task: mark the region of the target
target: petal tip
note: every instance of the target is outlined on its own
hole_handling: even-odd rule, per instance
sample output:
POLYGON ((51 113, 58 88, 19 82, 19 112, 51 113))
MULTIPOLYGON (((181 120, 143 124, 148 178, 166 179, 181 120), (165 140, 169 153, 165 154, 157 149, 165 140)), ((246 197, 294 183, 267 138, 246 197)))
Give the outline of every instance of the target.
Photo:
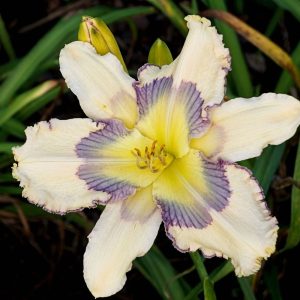
POLYGON ((188 29, 189 27, 190 29, 190 25, 194 22, 201 23, 208 27, 211 26, 211 22, 207 18, 201 17, 198 15, 189 15, 184 18, 187 22, 188 29))

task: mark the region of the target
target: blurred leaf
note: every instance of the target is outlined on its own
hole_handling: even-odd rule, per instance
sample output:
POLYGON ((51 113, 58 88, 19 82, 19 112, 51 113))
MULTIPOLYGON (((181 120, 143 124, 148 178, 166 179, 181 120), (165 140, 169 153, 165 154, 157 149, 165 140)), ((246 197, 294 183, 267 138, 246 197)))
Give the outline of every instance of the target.
POLYGON ((34 101, 38 98, 42 96, 59 85, 59 82, 55 80, 49 80, 21 94, 6 108, 2 109, 1 113, 0 126, 4 124, 7 120, 19 111, 30 103, 34 101))
POLYGON ((96 8, 81 11, 81 12, 67 19, 62 20, 51 30, 43 37, 38 42, 24 58, 20 62, 0 88, 0 107, 5 106, 11 99, 16 92, 45 60, 51 55, 59 50, 66 42, 72 32, 76 33, 78 24, 79 24, 82 14, 87 14, 87 10, 90 15, 94 15, 101 14, 108 11, 108 9, 104 7, 94 7, 96 8))
MULTIPOLYGON (((226 261, 226 262, 221 265, 221 266, 217 268, 209 274, 209 277, 214 284, 232 272, 233 272, 234 269, 230 261, 226 261)), ((193 299, 198 296, 201 292, 203 292, 204 287, 202 282, 199 283, 199 284, 189 291, 188 295, 183 299, 185 300, 189 300, 193 299)))
POLYGON ((116 10, 111 13, 106 13, 111 9, 101 6, 97 6, 89 9, 83 10, 69 18, 61 20, 56 26, 43 37, 37 43, 31 50, 20 62, 0 88, 0 107, 5 106, 11 99, 20 87, 32 76, 45 60, 61 49, 66 42, 76 35, 78 26, 82 15, 100 16, 107 24, 125 18, 136 15, 151 13, 153 12, 153 8, 149 7, 135 7, 116 10))
MULTIPOLYGON (((285 250, 288 249, 292 248, 298 245, 300 241, 300 189, 294 185, 292 188, 291 203, 291 219, 289 228, 288 233, 287 241, 285 246, 285 250)), ((295 181, 300 182, 300 143, 298 143, 298 147, 295 165, 294 173, 293 177, 295 181)))
POLYGON ((26 120, 28 118, 34 113, 38 111, 50 102, 54 100, 62 91, 62 86, 57 86, 52 89, 48 91, 44 94, 30 102, 29 104, 24 107, 16 114, 16 118, 17 118, 22 121, 26 120))
MULTIPOLYGON (((24 202, 20 202, 19 205, 26 217, 29 218, 41 217, 51 219, 60 219, 64 218, 67 222, 75 223, 89 231, 91 231, 94 226, 94 224, 86 218, 83 214, 79 213, 68 213, 67 215, 63 216, 50 213, 35 205, 33 205, 29 203, 24 202)), ((16 206, 14 205, 8 205, 2 208, 3 210, 16 213, 17 211, 16 206)))
MULTIPOLYGON (((227 24, 218 20, 215 20, 215 23, 218 30, 223 36, 225 45, 230 49, 230 53, 232 58, 231 65, 232 63, 232 70, 230 73, 234 81, 234 85, 237 91, 238 96, 245 97, 249 97, 253 96, 253 87, 251 81, 250 76, 243 52, 240 45, 238 38, 234 30, 230 28, 227 24)), ((225 11, 227 10, 227 8, 224 0, 207 0, 209 8, 225 11)))
POLYGON ((10 154, 12 150, 11 149, 16 146, 20 145, 19 143, 3 142, 1 142, 0 145, 0 153, 5 153, 10 154))
POLYGON ((215 17, 225 22, 233 28, 237 32, 254 45, 281 67, 289 72, 293 78, 298 87, 300 88, 300 75, 299 71, 297 67, 293 62, 290 56, 280 47, 264 35, 259 32, 238 18, 231 14, 227 12, 218 10, 210 10, 205 12, 205 16, 215 17))
POLYGON ((240 285, 241 289, 243 292, 245 299, 246 300, 256 300, 254 293, 251 287, 250 282, 248 277, 239 277, 237 278, 240 285))
POLYGON ((11 173, 3 173, 5 174, 0 174, 0 183, 14 182, 15 180, 13 178, 11 173))
POLYGON ((6 27, 1 15, 0 16, 0 40, 7 54, 10 59, 10 60, 14 60, 16 58, 14 50, 12 46, 10 38, 8 33, 6 29, 6 27))
POLYGON ((197 0, 191 0, 191 13, 194 14, 198 14, 199 11, 198 4, 197 0))
POLYGON ((153 246, 149 252, 145 256, 141 258, 137 258, 134 262, 134 264, 137 268, 149 281, 156 289, 162 298, 168 300, 170 299, 175 300, 183 300, 185 293, 185 288, 186 284, 182 278, 176 280, 176 272, 170 263, 160 251, 157 247, 153 246))
POLYGON ((258 180, 263 189, 264 193, 267 194, 273 179, 274 174, 278 168, 285 148, 285 143, 284 143, 277 146, 270 146, 266 148, 263 152, 263 154, 259 156, 256 160, 254 165, 253 172, 254 175, 258 180))
POLYGON ((225 261, 221 266, 217 268, 213 271, 211 272, 209 276, 214 283, 218 282, 220 280, 229 274, 234 271, 234 268, 231 262, 232 261, 225 261))
POLYGON ((271 268, 271 270, 266 269, 264 273, 264 281, 265 281, 272 300, 282 300, 278 278, 280 276, 276 266, 272 265, 271 268))
POLYGON ((13 160, 12 154, 11 152, 8 154, 1 154, 0 152, 0 168, 3 168, 8 166, 12 164, 13 160))
POLYGON ((147 0, 148 2, 152 4, 156 7, 164 14, 168 17, 175 27, 180 31, 183 36, 186 36, 188 31, 184 17, 185 17, 183 13, 177 5, 171 0, 147 0))
POLYGON ((0 81, 4 80, 17 65, 19 63, 19 59, 15 59, 13 60, 8 62, 4 64, 0 65, 0 81))
MULTIPOLYGON (((287 71, 283 71, 277 83, 275 90, 275 92, 280 93, 287 93, 292 85, 293 83, 292 77, 290 75, 287 71)), ((300 42, 299 42, 296 47, 292 54, 292 57, 294 64, 298 66, 299 69, 300 65, 300 42)))
MULTIPOLYGON (((254 170, 254 174, 260 182, 266 195, 268 191, 273 178, 274 174, 278 168, 281 159, 284 152, 285 143, 277 146, 270 146, 264 150, 261 156, 257 158, 255 163, 254 170)), ((290 75, 287 71, 283 71, 281 76, 275 88, 275 92, 280 93, 287 93, 293 82, 290 75)), ((293 50, 292 58, 298 67, 300 64, 300 42, 294 51, 293 50)))
POLYGON ((24 131, 26 127, 19 121, 12 118, 5 122, 5 123, 2 127, 3 132, 14 136, 18 138, 23 139, 25 138, 25 134, 24 131))
POLYGON ((22 194, 22 189, 20 187, 6 186, 0 186, 0 194, 17 195, 18 195, 18 196, 22 194))
POLYGON ((270 36, 272 35, 278 24, 283 17, 284 13, 284 12, 281 8, 277 8, 273 14, 267 28, 265 32, 265 35, 269 37, 270 36))
POLYGON ((293 14, 296 19, 300 22, 300 1, 298 0, 273 0, 277 5, 287 10, 292 14, 293 14))
MULTIPOLYGON (((225 24, 220 22, 216 21, 216 25, 219 31, 223 34, 225 43, 230 49, 232 58, 232 75, 234 79, 236 88, 240 96, 247 97, 251 97, 253 94, 252 85, 250 79, 250 77, 239 42, 235 33, 232 29, 225 24)), ((147 0, 154 5, 164 13, 179 30, 183 35, 186 35, 188 30, 184 21, 184 15, 180 9, 175 5, 173 1, 159 0, 147 0)), ((207 2, 211 8, 214 8, 226 10, 226 6, 224 0, 208 0, 207 2)))

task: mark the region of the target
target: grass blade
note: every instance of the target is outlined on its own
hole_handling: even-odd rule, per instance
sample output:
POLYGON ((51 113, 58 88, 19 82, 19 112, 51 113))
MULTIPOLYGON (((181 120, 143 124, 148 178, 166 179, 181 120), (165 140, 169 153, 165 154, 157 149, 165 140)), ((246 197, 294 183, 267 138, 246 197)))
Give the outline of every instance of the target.
MULTIPOLYGON (((298 245, 300 241, 300 189, 294 185, 292 189, 291 201, 291 219, 289 228, 288 233, 287 241, 284 250, 292 248, 298 245)), ((300 144, 299 142, 297 153, 295 165, 294 173, 293 177, 295 181, 300 182, 300 144)))
POLYGON ((6 27, 1 15, 0 16, 0 40, 10 60, 14 60, 16 57, 9 35, 6 29, 6 27))
POLYGON ((127 8, 113 11, 112 13, 108 13, 109 8, 101 6, 98 6, 90 9, 83 10, 70 18, 61 20, 54 28, 43 37, 29 53, 25 56, 3 84, 0 89, 0 107, 4 107, 10 100, 16 92, 36 71, 46 59, 59 51, 65 43, 76 37, 77 31, 82 15, 99 16, 108 24, 124 18, 137 15, 153 13, 154 9, 150 7, 143 7, 145 6, 131 8, 127 8))
POLYGON ((272 266, 271 270, 266 270, 264 273, 264 279, 272 300, 282 300, 281 292, 280 291, 280 287, 278 279, 279 273, 276 267, 274 266, 272 266))
POLYGON ((0 89, 0 107, 4 107, 9 102, 16 92, 30 77, 48 57, 59 50, 68 40, 71 34, 76 33, 78 25, 81 19, 81 14, 88 14, 93 16, 107 12, 107 8, 103 7, 96 7, 96 8, 85 10, 67 19, 61 21, 50 31, 42 38, 39 41, 26 56, 22 59, 18 65, 10 75, 4 82, 0 89))
POLYGON ((3 173, 5 174, 0 174, 0 183, 14 182, 15 180, 12 176, 12 174, 10 173, 3 173))
POLYGON ((171 0, 165 1, 167 0, 146 0, 150 3, 156 7, 164 14, 168 17, 174 26, 180 31, 183 36, 186 36, 188 31, 184 18, 185 16, 178 6, 171 0))
POLYGON ((13 136, 19 138, 23 140, 25 138, 25 134, 24 131, 26 127, 20 121, 11 118, 11 119, 5 122, 5 123, 2 127, 3 132, 4 132, 13 136))
POLYGON ((7 108, 2 110, 1 113, 0 126, 4 124, 10 118, 24 107, 35 100, 51 90, 58 87, 59 83, 58 81, 54 80, 49 80, 37 86, 32 89, 25 92, 17 97, 16 98, 7 108))
POLYGON ((167 300, 171 299, 178 300, 183 300, 185 293, 184 282, 182 278, 176 280, 176 273, 173 267, 157 247, 153 246, 146 256, 139 258, 135 260, 134 264, 138 269, 149 281, 155 288, 161 296, 162 298, 167 300))
POLYGON ((213 284, 209 277, 207 277, 206 279, 205 277, 204 284, 204 299, 207 300, 215 300, 217 299, 216 296, 214 289, 213 284))
MULTIPOLYGON (((283 71, 277 83, 275 90, 278 93, 287 93, 292 85, 293 84, 293 80, 289 73, 287 71, 283 71)), ((299 42, 296 47, 292 54, 292 58, 295 65, 300 66, 300 42, 299 42)))
MULTIPOLYGON (((252 84, 250 79, 250 75, 245 60, 238 38, 235 32, 229 26, 218 20, 215 21, 218 31, 223 35, 225 46, 229 47, 232 58, 232 70, 229 76, 232 76, 238 95, 244 97, 249 97, 253 96, 253 89, 252 84)), ((210 8, 215 9, 226 11, 227 9, 224 0, 207 0, 208 4, 210 8)))
POLYGON ((250 284, 249 278, 245 277, 239 277, 241 278, 237 278, 240 286, 245 298, 245 300, 256 300, 256 299, 250 284))
POLYGON ((285 147, 285 143, 284 143, 277 146, 270 146, 264 150, 263 154, 256 159, 253 170, 254 175, 258 180, 263 189, 265 194, 267 194, 273 179, 273 177, 279 166, 285 147))
POLYGON ((286 69, 292 76, 294 80, 298 87, 300 87, 300 74, 298 69, 289 55, 280 47, 264 35, 259 32, 238 18, 231 14, 227 12, 218 10, 209 10, 205 12, 205 16, 215 17, 225 22, 233 28, 237 32, 259 49, 266 55, 270 57, 274 62, 284 69, 286 69))
MULTIPOLYGON (((219 267, 217 268, 210 274, 209 273, 209 277, 214 284, 232 272, 233 272, 234 269, 230 261, 228 261, 224 263, 219 267)), ((198 297, 199 294, 203 292, 204 289, 203 284, 201 281, 199 284, 189 291, 188 295, 183 299, 186 300, 191 300, 198 297)))
POLYGON ((300 2, 297 0, 273 0, 277 5, 287 10, 300 22, 300 2))
POLYGON ((209 277, 204 264, 202 256, 196 251, 197 252, 192 252, 191 251, 190 256, 193 261, 199 276, 203 284, 204 296, 205 300, 216 300, 216 296, 213 285, 213 281, 209 277))
POLYGON ((11 154, 12 148, 21 144, 17 143, 7 142, 1 142, 0 145, 0 153, 4 153, 11 154))

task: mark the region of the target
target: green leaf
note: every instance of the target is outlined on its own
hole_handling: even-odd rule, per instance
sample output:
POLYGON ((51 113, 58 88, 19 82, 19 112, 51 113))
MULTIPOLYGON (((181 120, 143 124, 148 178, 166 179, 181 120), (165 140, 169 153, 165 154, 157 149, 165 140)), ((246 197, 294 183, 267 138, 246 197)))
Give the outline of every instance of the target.
POLYGON ((5 123, 2 127, 3 132, 4 132, 13 136, 19 138, 23 140, 25 137, 25 132, 24 134, 25 126, 20 121, 11 118, 11 119, 5 122, 5 123))
POLYGON ((5 142, 1 142, 0 145, 0 153, 4 153, 11 154, 12 150, 13 147, 21 145, 19 143, 5 142))
POLYGON ((0 194, 4 194, 15 195, 20 196, 22 193, 22 189, 20 187, 6 186, 0 186, 0 194))
POLYGON ((213 285, 213 282, 210 277, 209 277, 205 267, 203 259, 199 252, 195 251, 197 252, 191 252, 190 255, 193 261, 199 276, 203 284, 204 296, 205 300, 216 300, 216 297, 213 285))
POLYGON ((185 16, 178 6, 171 0, 165 1, 167 0, 147 0, 148 2, 152 4, 156 7, 164 14, 169 18, 172 23, 179 31, 183 36, 186 36, 188 31, 184 18, 185 16))
POLYGON ((27 105, 51 90, 58 87, 58 81, 50 80, 49 80, 25 92, 17 97, 16 98, 6 109, 2 109, 1 113, 0 126, 4 124, 7 120, 27 105))
POLYGON ((273 177, 278 168, 283 154, 285 149, 285 143, 284 143, 277 146, 270 146, 264 150, 263 154, 257 158, 254 165, 253 172, 254 176, 257 178, 265 193, 266 194, 267 194, 273 179, 273 177))
POLYGON ((272 35, 276 28, 279 22, 280 22, 283 17, 284 13, 283 9, 279 8, 277 8, 273 14, 267 28, 265 32, 265 35, 269 37, 272 35))
POLYGON ((186 288, 186 284, 182 278, 178 279, 176 276, 176 272, 170 263, 160 251, 157 247, 153 246, 151 249, 144 257, 138 258, 133 262, 135 266, 155 288, 162 298, 166 300, 172 299, 173 300, 182 300, 184 297, 186 288))
POLYGON ((3 173, 5 174, 0 174, 0 183, 14 182, 15 180, 12 176, 12 174, 10 173, 3 173))
POLYGON ((241 277, 237 278, 244 295, 245 299, 246 300, 256 300, 255 296, 250 284, 249 278, 245 277, 241 277))
MULTIPOLYGON (((293 84, 293 80, 289 73, 287 71, 283 71, 277 83, 275 90, 275 92, 280 93, 287 93, 292 85, 293 84)), ((299 42, 296 47, 292 54, 293 63, 299 67, 300 67, 300 42, 299 42)))
POLYGON ((232 261, 225 261, 221 266, 217 268, 209 274, 209 276, 211 279, 214 284, 229 274, 234 271, 234 268, 231 262, 232 261))
POLYGON ((0 40, 7 54, 10 59, 10 60, 14 60, 16 58, 14 50, 12 45, 11 42, 8 32, 7 32, 5 24, 0 14, 0 40))
MULTIPOLYGON (((292 248, 298 245, 300 241, 300 189, 294 185, 292 189, 292 193, 291 198, 292 199, 291 206, 291 219, 289 228, 288 233, 287 241, 285 246, 285 250, 288 249, 292 248)), ((295 165, 294 173, 293 177, 295 181, 300 182, 300 143, 298 143, 298 147, 295 165)))
POLYGON ((273 0, 277 5, 287 10, 300 22, 300 1, 298 0, 273 0))
POLYGON ((271 268, 271 270, 266 269, 264 272, 264 280, 271 296, 271 300, 282 300, 282 296, 281 295, 279 282, 278 277, 279 277, 279 273, 276 266, 272 265, 271 268))
POLYGON ((199 10, 199 9, 198 5, 197 0, 192 0, 191 3, 191 10, 192 14, 198 14, 199 10))
POLYGON ((203 281, 208 277, 208 274, 206 270, 205 266, 203 262, 203 258, 202 257, 198 251, 194 252, 191 252, 189 253, 192 260, 195 266, 200 279, 203 281))
POLYGON ((79 25, 82 15, 101 16, 102 19, 108 24, 121 19, 136 15, 153 13, 153 8, 145 7, 135 7, 116 10, 108 14, 109 8, 102 6, 96 6, 96 7, 80 11, 80 12, 67 19, 62 20, 50 31, 42 38, 38 42, 32 49, 20 62, 0 88, 0 107, 4 107, 16 93, 19 88, 31 77, 47 58, 51 57, 61 49, 65 43, 76 37, 78 25, 79 25))
MULTIPOLYGON (((226 262, 221 265, 221 266, 217 268, 209 274, 209 277, 214 284, 232 272, 233 272, 234 269, 230 261, 226 261, 226 262)), ((200 283, 190 290, 188 294, 184 299, 185 300, 191 300, 195 298, 196 297, 197 298, 200 293, 203 292, 204 288, 203 286, 203 282, 200 282, 200 283)))
MULTIPOLYGON (((285 143, 278 146, 270 146, 264 150, 261 156, 256 159, 254 167, 254 174, 260 182, 266 195, 268 191, 273 178, 274 174, 278 168, 280 162, 285 148, 285 143)), ((283 71, 277 84, 274 92, 281 93, 287 93, 289 89, 292 85, 293 81, 290 75, 287 71, 283 71)), ((300 63, 300 42, 292 53, 292 58, 295 64, 299 67, 300 63)))
POLYGON ((213 284, 209 277, 207 277, 206 279, 205 277, 204 284, 204 296, 205 300, 215 300, 217 299, 216 296, 214 289, 213 284))
POLYGON ((3 84, 0 89, 0 107, 4 106, 9 102, 16 92, 30 77, 48 57, 59 51, 69 38, 72 33, 76 34, 78 25, 82 14, 87 14, 87 11, 92 15, 102 14, 108 10, 106 7, 96 7, 95 8, 82 11, 67 19, 62 20, 42 38, 37 43, 25 57, 20 62, 3 84))
MULTIPOLYGON (((238 95, 244 97, 249 97, 253 96, 253 89, 252 84, 250 79, 250 75, 245 60, 237 35, 229 26, 218 20, 216 20, 215 23, 218 30, 223 36, 225 45, 230 49, 230 53, 232 58, 232 70, 229 76, 232 76, 238 95)), ((224 0, 207 0, 208 4, 210 8, 215 9, 227 11, 227 8, 224 0)))
MULTIPOLYGON (((44 94, 38 97, 32 101, 27 104, 29 105, 27 105, 17 112, 15 117, 20 120, 23 121, 27 119, 33 114, 38 111, 39 111, 46 105, 50 102, 54 100, 62 91, 62 87, 61 86, 57 86, 52 89, 51 89, 44 94)), ((4 124, 7 125, 7 124, 8 123, 4 124)))

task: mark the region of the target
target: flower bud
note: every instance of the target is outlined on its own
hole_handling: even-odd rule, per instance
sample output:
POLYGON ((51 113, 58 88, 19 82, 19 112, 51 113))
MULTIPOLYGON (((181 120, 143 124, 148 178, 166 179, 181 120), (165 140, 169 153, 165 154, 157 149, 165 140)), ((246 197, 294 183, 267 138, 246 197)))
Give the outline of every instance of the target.
POLYGON ((148 57, 148 62, 155 65, 162 66, 168 64, 170 64, 173 60, 172 54, 171 53, 166 43, 160 39, 157 39, 153 44, 150 49, 148 57))
POLYGON ((112 33, 106 24, 99 18, 95 18, 87 16, 83 16, 79 27, 78 36, 78 40, 85 42, 89 42, 96 50, 100 55, 104 55, 110 52, 118 58, 122 65, 125 71, 127 72, 127 69, 121 53, 117 43, 112 33))

